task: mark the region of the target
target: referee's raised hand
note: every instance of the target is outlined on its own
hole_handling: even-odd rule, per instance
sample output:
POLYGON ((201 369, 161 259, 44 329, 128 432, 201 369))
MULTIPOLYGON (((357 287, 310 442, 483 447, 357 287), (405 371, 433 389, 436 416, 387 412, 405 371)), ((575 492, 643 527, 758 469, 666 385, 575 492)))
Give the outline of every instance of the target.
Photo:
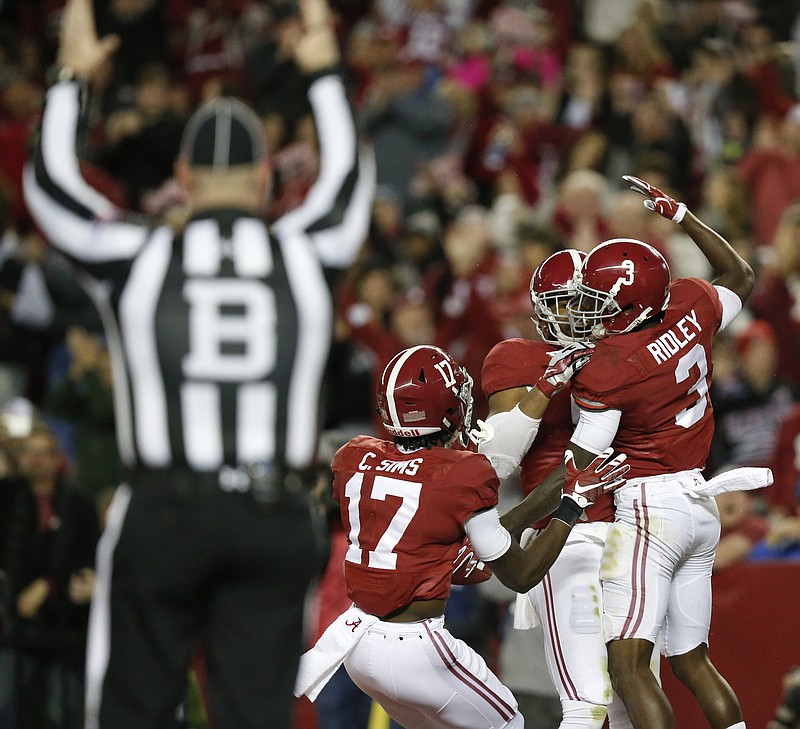
POLYGON ((333 21, 329 6, 326 0, 300 0, 299 6, 303 27, 303 33, 294 50, 295 59, 300 69, 306 73, 311 74, 338 64, 340 57, 339 47, 333 26, 333 21))
POLYGON ((60 34, 58 61, 61 68, 69 69, 78 77, 90 79, 96 71, 117 49, 120 41, 117 35, 109 35, 99 39, 97 35, 92 4, 92 0, 68 0, 64 11, 60 34))

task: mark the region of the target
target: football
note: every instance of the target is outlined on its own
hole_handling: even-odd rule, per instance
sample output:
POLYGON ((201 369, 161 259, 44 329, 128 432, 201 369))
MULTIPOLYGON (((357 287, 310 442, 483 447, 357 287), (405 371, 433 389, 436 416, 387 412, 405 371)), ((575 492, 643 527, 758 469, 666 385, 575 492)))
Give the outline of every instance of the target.
POLYGON ((487 580, 491 577, 492 573, 491 569, 486 565, 475 555, 473 546, 467 537, 459 550, 453 564, 452 584, 463 585, 478 584, 487 580))

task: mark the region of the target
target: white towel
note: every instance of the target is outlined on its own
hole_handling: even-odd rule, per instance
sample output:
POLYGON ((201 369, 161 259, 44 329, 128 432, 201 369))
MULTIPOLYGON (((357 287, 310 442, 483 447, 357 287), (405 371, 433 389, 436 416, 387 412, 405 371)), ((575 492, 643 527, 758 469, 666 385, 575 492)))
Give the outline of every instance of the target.
POLYGON ((321 691, 341 665, 347 656, 370 627, 379 620, 376 616, 368 614, 358 608, 353 606, 338 617, 320 637, 316 644, 301 657, 294 689, 295 696, 306 695, 313 702, 321 691))
POLYGON ((538 627, 542 624, 537 605, 534 597, 532 591, 527 593, 517 593, 513 611, 513 627, 520 630, 538 627))
MULTIPOLYGON (((517 593, 513 611, 513 627, 516 629, 530 629, 542 625, 541 619, 535 599, 531 591, 527 593, 517 593)), ((520 546, 524 549, 535 540, 539 532, 529 527, 524 530, 520 539, 520 546)))
POLYGON ((723 493, 738 491, 745 491, 767 487, 773 483, 773 474, 769 468, 747 467, 742 467, 729 470, 718 475, 707 481, 697 478, 695 484, 690 490, 698 495, 713 496, 723 493))

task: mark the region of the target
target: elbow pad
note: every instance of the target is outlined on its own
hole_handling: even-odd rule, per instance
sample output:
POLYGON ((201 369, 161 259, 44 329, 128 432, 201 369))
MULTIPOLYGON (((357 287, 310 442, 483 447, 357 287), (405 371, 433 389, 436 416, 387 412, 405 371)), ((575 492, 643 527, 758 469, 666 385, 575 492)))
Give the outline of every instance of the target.
POLYGON ((518 405, 510 411, 492 414, 483 425, 486 432, 485 436, 478 445, 478 451, 487 457, 501 480, 507 478, 514 472, 529 449, 538 432, 541 420, 532 418, 524 414, 518 405))
POLYGON ((512 540, 510 533, 501 525, 499 514, 496 508, 491 508, 474 514, 465 522, 464 527, 466 533, 473 546, 476 555, 485 562, 491 562, 501 557, 510 549, 512 540))

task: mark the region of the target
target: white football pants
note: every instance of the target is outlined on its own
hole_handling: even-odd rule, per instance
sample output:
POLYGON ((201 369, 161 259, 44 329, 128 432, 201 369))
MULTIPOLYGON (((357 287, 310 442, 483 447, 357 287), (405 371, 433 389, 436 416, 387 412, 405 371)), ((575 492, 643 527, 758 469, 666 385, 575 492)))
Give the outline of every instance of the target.
POLYGON ((381 621, 371 626, 346 658, 344 664, 348 673, 359 688, 381 705, 389 715, 407 729, 523 729, 524 723, 513 695, 488 668, 484 660, 465 643, 454 638, 444 627, 443 618, 439 617, 415 623, 394 623, 381 621))
POLYGON ((607 639, 641 638, 655 642, 656 637, 661 631, 663 655, 670 656, 686 653, 702 643, 707 643, 711 613, 711 574, 720 532, 719 514, 713 497, 696 495, 691 489, 703 481, 698 471, 687 472, 632 480, 615 493, 616 520, 608 533, 600 572, 603 585, 604 626, 607 639))
MULTIPOLYGON (((603 601, 600 579, 600 566, 607 532, 613 524, 602 522, 576 524, 562 552, 541 583, 533 588, 526 597, 532 601, 544 629, 545 653, 549 673, 560 698, 564 717, 560 726, 564 729, 575 727, 598 729, 602 726, 608 709, 609 722, 612 729, 624 729, 631 726, 622 702, 613 692, 609 675, 605 636, 602 625, 603 601)), ((651 667, 657 677, 659 669, 657 651, 651 667)))

